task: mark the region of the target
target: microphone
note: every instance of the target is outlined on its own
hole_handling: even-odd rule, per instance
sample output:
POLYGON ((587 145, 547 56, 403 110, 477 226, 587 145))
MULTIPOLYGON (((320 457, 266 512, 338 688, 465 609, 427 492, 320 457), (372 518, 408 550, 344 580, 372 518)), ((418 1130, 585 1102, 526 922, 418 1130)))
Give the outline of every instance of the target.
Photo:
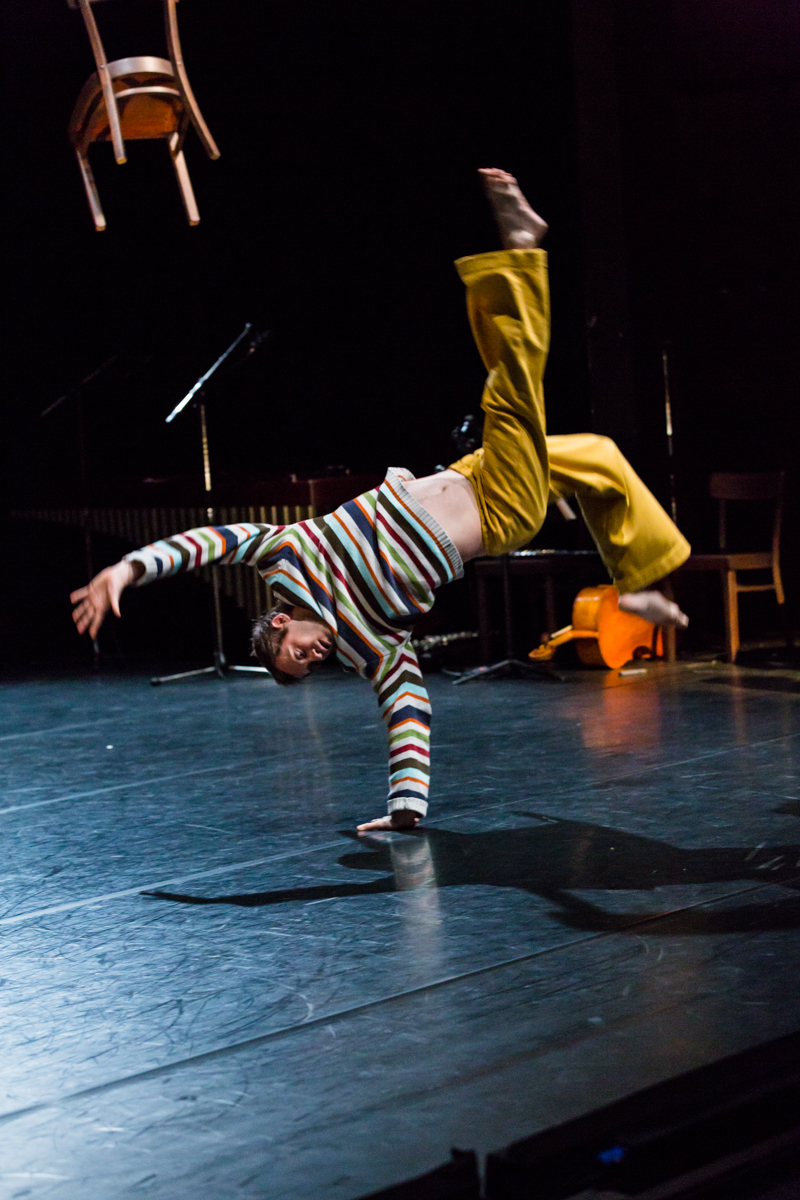
POLYGON ((263 329, 253 333, 248 340, 248 347, 244 357, 248 357, 257 352, 262 345, 272 336, 272 330, 268 329, 263 329))

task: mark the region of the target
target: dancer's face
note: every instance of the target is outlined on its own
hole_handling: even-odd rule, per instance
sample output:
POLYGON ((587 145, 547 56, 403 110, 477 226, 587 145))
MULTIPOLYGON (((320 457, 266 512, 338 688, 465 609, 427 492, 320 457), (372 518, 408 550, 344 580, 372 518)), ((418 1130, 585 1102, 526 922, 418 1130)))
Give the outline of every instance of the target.
POLYGON ((310 670, 329 656, 334 646, 334 637, 325 624, 310 614, 297 617, 286 614, 277 614, 273 619, 272 624, 274 628, 286 630, 278 653, 275 659, 275 665, 282 671, 299 678, 308 674, 310 670))

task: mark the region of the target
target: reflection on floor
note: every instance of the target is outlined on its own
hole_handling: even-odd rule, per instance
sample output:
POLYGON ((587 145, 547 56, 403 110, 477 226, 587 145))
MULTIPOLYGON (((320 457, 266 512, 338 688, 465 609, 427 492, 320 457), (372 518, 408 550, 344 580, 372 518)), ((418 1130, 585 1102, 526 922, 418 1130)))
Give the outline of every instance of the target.
POLYGON ((354 835, 354 824, 382 811, 386 750, 369 688, 351 678, 328 674, 289 694, 258 680, 202 681, 153 692, 139 677, 25 682, 1 689, 3 884, 1 1196, 104 1200, 123 1196, 349 1200, 442 1163, 453 1144, 486 1152, 666 1078, 800 1027, 796 974, 800 960, 800 734, 796 673, 766 674, 706 665, 650 669, 646 676, 576 673, 563 684, 503 680, 459 689, 434 676, 434 786, 430 819, 413 834, 354 835))

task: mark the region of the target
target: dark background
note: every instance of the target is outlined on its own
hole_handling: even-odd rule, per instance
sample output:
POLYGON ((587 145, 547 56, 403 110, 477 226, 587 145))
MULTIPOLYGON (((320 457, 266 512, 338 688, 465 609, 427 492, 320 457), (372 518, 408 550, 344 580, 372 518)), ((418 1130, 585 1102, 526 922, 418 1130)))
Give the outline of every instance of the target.
MULTIPOLYGON (((70 385, 115 353, 121 358, 85 395, 90 503, 134 502, 145 478, 200 474, 199 437, 192 412, 166 426, 166 413, 249 320, 274 332, 266 347, 217 386, 209 420, 216 477, 231 481, 342 465, 359 472, 405 464, 419 475, 448 459, 448 431, 478 403, 483 373, 464 319, 462 290, 450 260, 497 245, 474 172, 482 164, 512 169, 548 221, 554 321, 547 381, 550 432, 592 429, 614 436, 661 500, 669 503, 661 352, 668 350, 674 399, 678 519, 698 548, 711 548, 713 513, 705 494, 710 470, 794 468, 798 435, 797 170, 800 10, 774 0, 528 0, 427 0, 300 0, 227 4, 187 0, 178 9, 188 75, 223 157, 210 163, 190 131, 186 155, 202 220, 188 228, 164 145, 133 141, 126 166, 115 166, 109 144, 90 151, 109 229, 95 234, 66 130, 69 113, 94 64, 80 14, 57 0, 5 6, 5 306, 4 506, 80 504, 74 401, 42 420, 38 414, 70 385)), ((23 664, 74 654, 65 592, 84 581, 80 534, 10 521, 2 620, 10 660, 23 664)), ((109 58, 164 51, 160 4, 116 0, 94 6, 109 58)), ((148 622, 162 625, 160 648, 182 652, 178 601, 171 623, 150 598, 148 622)), ((794 480, 784 552, 790 595, 797 592, 794 480)), ((753 597, 753 620, 769 627, 772 601, 753 597)), ((120 548, 100 542, 96 554, 114 559, 120 548)))

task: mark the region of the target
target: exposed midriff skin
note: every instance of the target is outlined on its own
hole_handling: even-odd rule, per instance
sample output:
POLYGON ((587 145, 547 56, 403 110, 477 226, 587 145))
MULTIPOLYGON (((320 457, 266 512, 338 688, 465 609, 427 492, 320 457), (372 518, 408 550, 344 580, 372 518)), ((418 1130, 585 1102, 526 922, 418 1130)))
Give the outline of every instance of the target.
MULTIPOLYGON (((483 545, 479 511, 474 491, 468 479, 457 472, 449 469, 442 472, 409 482, 406 487, 422 506, 439 524, 448 535, 465 562, 486 553, 483 545)), ((631 613, 664 627, 673 626, 686 627, 688 619, 675 604, 658 590, 651 588, 637 593, 622 592, 619 597, 619 606, 622 611, 631 613)))
POLYGON ((485 554, 478 505, 473 488, 468 479, 456 471, 448 469, 441 472, 408 482, 406 488, 418 502, 439 524, 455 546, 464 562, 481 555, 485 554))

